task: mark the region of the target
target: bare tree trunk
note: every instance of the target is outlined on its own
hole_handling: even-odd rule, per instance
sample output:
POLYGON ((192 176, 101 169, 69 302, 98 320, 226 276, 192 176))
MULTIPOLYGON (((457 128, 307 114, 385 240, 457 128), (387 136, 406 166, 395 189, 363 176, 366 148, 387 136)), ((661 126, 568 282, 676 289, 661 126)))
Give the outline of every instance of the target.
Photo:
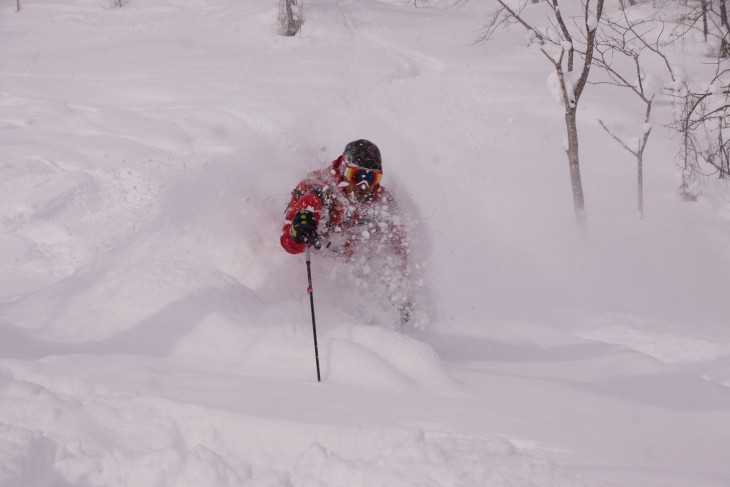
MULTIPOLYGON (((640 219, 644 219, 643 176, 643 156, 648 139, 651 132, 651 128, 650 126, 644 130, 644 136, 636 154, 637 166, 637 192, 638 208, 640 219)), ((648 101, 645 116, 645 127, 649 123, 653 102, 653 98, 648 101)))
POLYGON ((291 0, 285 0, 285 5, 287 21, 287 35, 290 36, 296 34, 294 18, 294 14, 291 0))
POLYGON ((693 108, 691 107, 693 104, 689 97, 685 97, 682 118, 679 123, 682 140, 682 163, 681 182, 679 190, 680 196, 686 201, 697 201, 697 192, 695 186, 697 178, 698 158, 697 151, 690 128, 690 119, 693 108))
POLYGON ((20 0, 16 0, 16 12, 19 12, 20 10, 20 0))
POLYGON ((721 23, 725 30, 722 32, 721 47, 719 57, 724 58, 730 57, 730 46, 728 43, 728 35, 730 35, 730 24, 728 21, 728 17, 726 5, 725 0, 720 0, 720 17, 721 23))
POLYGON ((577 221, 582 224, 585 220, 585 206, 580 169, 577 122, 576 119, 576 107, 566 108, 565 117, 567 132, 568 146, 566 150, 569 162, 570 177, 576 217, 577 221))
MULTIPOLYGON (((588 80, 596 48, 596 34, 603 14, 604 0, 596 0, 595 12, 591 11, 590 4, 592 0, 582 1, 583 13, 583 26, 586 30, 581 33, 585 38, 585 49, 583 53, 584 62, 578 77, 573 77, 575 47, 574 38, 567 26, 575 24, 565 22, 559 6, 559 0, 548 0, 547 5, 553 12, 562 43, 553 42, 561 48, 557 59, 541 47, 542 52, 553 65, 559 82, 565 117, 568 145, 565 149, 568 157, 569 167, 576 219, 580 227, 585 228, 586 217, 584 196, 580 171, 577 122, 577 105, 588 80), (564 69, 563 62, 567 52, 567 74, 564 69), (572 78, 570 83, 566 82, 566 75, 572 78)), ((508 12, 508 17, 520 23, 530 32, 534 32, 541 41, 550 37, 536 30, 502 0, 497 0, 503 10, 499 10, 489 25, 487 34, 482 39, 486 39, 493 31, 494 27, 500 25, 499 17, 503 11, 508 12)))
POLYGON ((299 13, 297 9, 297 0, 280 0, 279 11, 279 28, 278 30, 280 35, 289 36, 294 36, 299 32, 301 25, 301 21, 299 13))
MULTIPOLYGON (((580 171, 580 165, 577 124, 577 108, 579 100, 586 85, 593 59, 597 26, 601 18, 603 11, 604 0, 597 0, 595 16, 595 24, 589 26, 589 0, 584 5, 584 18, 586 30, 586 44, 584 64, 575 86, 570 88, 570 94, 565 84, 564 73, 562 69, 562 53, 558 62, 553 61, 560 80, 565 110, 565 116, 568 139, 567 155, 569 160, 570 173, 576 218, 579 225, 584 227, 586 218, 584 196, 580 171)), ((572 71, 572 59, 573 47, 571 47, 569 53, 568 71, 572 71)), ((560 23, 564 25, 560 11, 556 8, 556 17, 560 23)), ((558 2, 554 0, 556 7, 558 2)))
POLYGON ((639 155, 637 159, 637 194, 638 206, 639 218, 643 220, 644 216, 644 209, 643 186, 643 152, 639 155))
POLYGON ((644 218, 643 189, 643 156, 651 131, 651 126, 648 125, 650 118, 653 99, 645 100, 647 106, 646 108, 644 126, 644 134, 637 149, 633 149, 624 141, 611 131, 605 123, 600 119, 598 120, 603 129, 626 150, 632 154, 635 158, 637 166, 637 203, 640 220, 644 218))
POLYGON ((719 173, 719 178, 724 179, 730 175, 730 171, 728 171, 728 149, 724 140, 723 133, 724 126, 723 122, 723 118, 719 117, 717 120, 718 124, 717 133, 717 159, 718 161, 716 166, 719 173))
POLYGON ((635 154, 637 165, 637 198, 638 210, 640 219, 644 218, 643 178, 643 156, 651 131, 651 126, 648 125, 650 120, 651 113, 653 102, 653 97, 647 101, 644 122, 645 125, 644 134, 639 146, 635 154))

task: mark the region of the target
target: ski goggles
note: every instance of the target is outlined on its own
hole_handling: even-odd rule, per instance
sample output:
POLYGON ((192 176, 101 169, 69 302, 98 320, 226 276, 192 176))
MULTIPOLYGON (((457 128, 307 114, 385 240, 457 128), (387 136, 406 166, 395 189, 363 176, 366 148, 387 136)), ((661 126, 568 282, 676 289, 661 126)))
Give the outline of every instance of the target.
POLYGON ((363 168, 357 166, 343 165, 342 176, 347 181, 359 185, 363 183, 367 184, 370 188, 374 188, 379 184, 382 177, 382 171, 363 168))

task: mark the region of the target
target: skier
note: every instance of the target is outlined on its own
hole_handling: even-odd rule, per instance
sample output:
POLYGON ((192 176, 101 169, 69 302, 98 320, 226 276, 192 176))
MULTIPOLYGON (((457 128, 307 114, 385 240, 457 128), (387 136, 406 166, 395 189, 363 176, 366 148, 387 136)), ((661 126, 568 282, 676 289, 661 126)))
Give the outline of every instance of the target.
POLYGON ((297 254, 303 252, 306 244, 318 249, 322 247, 342 257, 360 273, 371 274, 373 269, 377 270, 376 277, 384 283, 389 294, 389 299, 397 306, 403 325, 410 320, 412 312, 408 286, 409 264, 408 260, 409 248, 405 220, 399 212, 393 197, 380 183, 383 174, 381 155, 378 147, 368 140, 360 139, 347 144, 342 154, 327 167, 312 172, 295 187, 285 213, 285 222, 280 240, 282 246, 288 253, 297 254))

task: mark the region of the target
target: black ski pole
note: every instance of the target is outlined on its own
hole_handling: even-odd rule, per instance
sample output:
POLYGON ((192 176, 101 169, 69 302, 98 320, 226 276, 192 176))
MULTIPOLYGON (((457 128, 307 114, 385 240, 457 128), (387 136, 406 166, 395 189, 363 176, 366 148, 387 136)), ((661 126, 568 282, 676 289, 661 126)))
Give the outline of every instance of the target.
POLYGON ((307 293, 309 294, 310 300, 313 333, 317 375, 318 382, 321 382, 319 361, 318 352, 318 348, 316 327, 314 307, 313 292, 311 273, 310 245, 308 243, 305 247, 305 255, 306 261, 308 282, 307 293))

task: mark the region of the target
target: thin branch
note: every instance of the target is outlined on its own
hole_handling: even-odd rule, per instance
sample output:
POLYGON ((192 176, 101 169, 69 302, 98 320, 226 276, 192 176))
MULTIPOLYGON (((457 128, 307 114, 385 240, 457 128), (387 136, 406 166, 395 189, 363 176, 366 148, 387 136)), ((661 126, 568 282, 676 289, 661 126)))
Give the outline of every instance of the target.
POLYGON ((526 29, 534 34, 542 45, 544 42, 544 36, 525 21, 524 21, 520 15, 513 10, 502 0, 496 0, 509 14, 511 16, 526 29))
POLYGON ((615 140, 626 150, 638 158, 639 152, 631 149, 626 143, 607 127, 605 123, 601 119, 597 119, 602 128, 615 140))
POLYGON ((580 97, 585 87, 592 63, 597 30, 597 26, 600 21, 603 12, 604 0, 598 0, 596 6, 596 24, 592 29, 588 22, 589 8, 590 0, 588 0, 585 9, 585 22, 587 34, 587 41, 585 59, 583 69, 580 77, 576 85, 574 90, 576 102, 580 97))
POLYGON ((565 23, 561 12, 559 7, 558 0, 548 0, 547 2, 553 11, 556 18, 562 34, 564 40, 570 43, 571 47, 568 51, 568 71, 572 72, 574 64, 574 53, 573 40, 571 35, 565 23))

